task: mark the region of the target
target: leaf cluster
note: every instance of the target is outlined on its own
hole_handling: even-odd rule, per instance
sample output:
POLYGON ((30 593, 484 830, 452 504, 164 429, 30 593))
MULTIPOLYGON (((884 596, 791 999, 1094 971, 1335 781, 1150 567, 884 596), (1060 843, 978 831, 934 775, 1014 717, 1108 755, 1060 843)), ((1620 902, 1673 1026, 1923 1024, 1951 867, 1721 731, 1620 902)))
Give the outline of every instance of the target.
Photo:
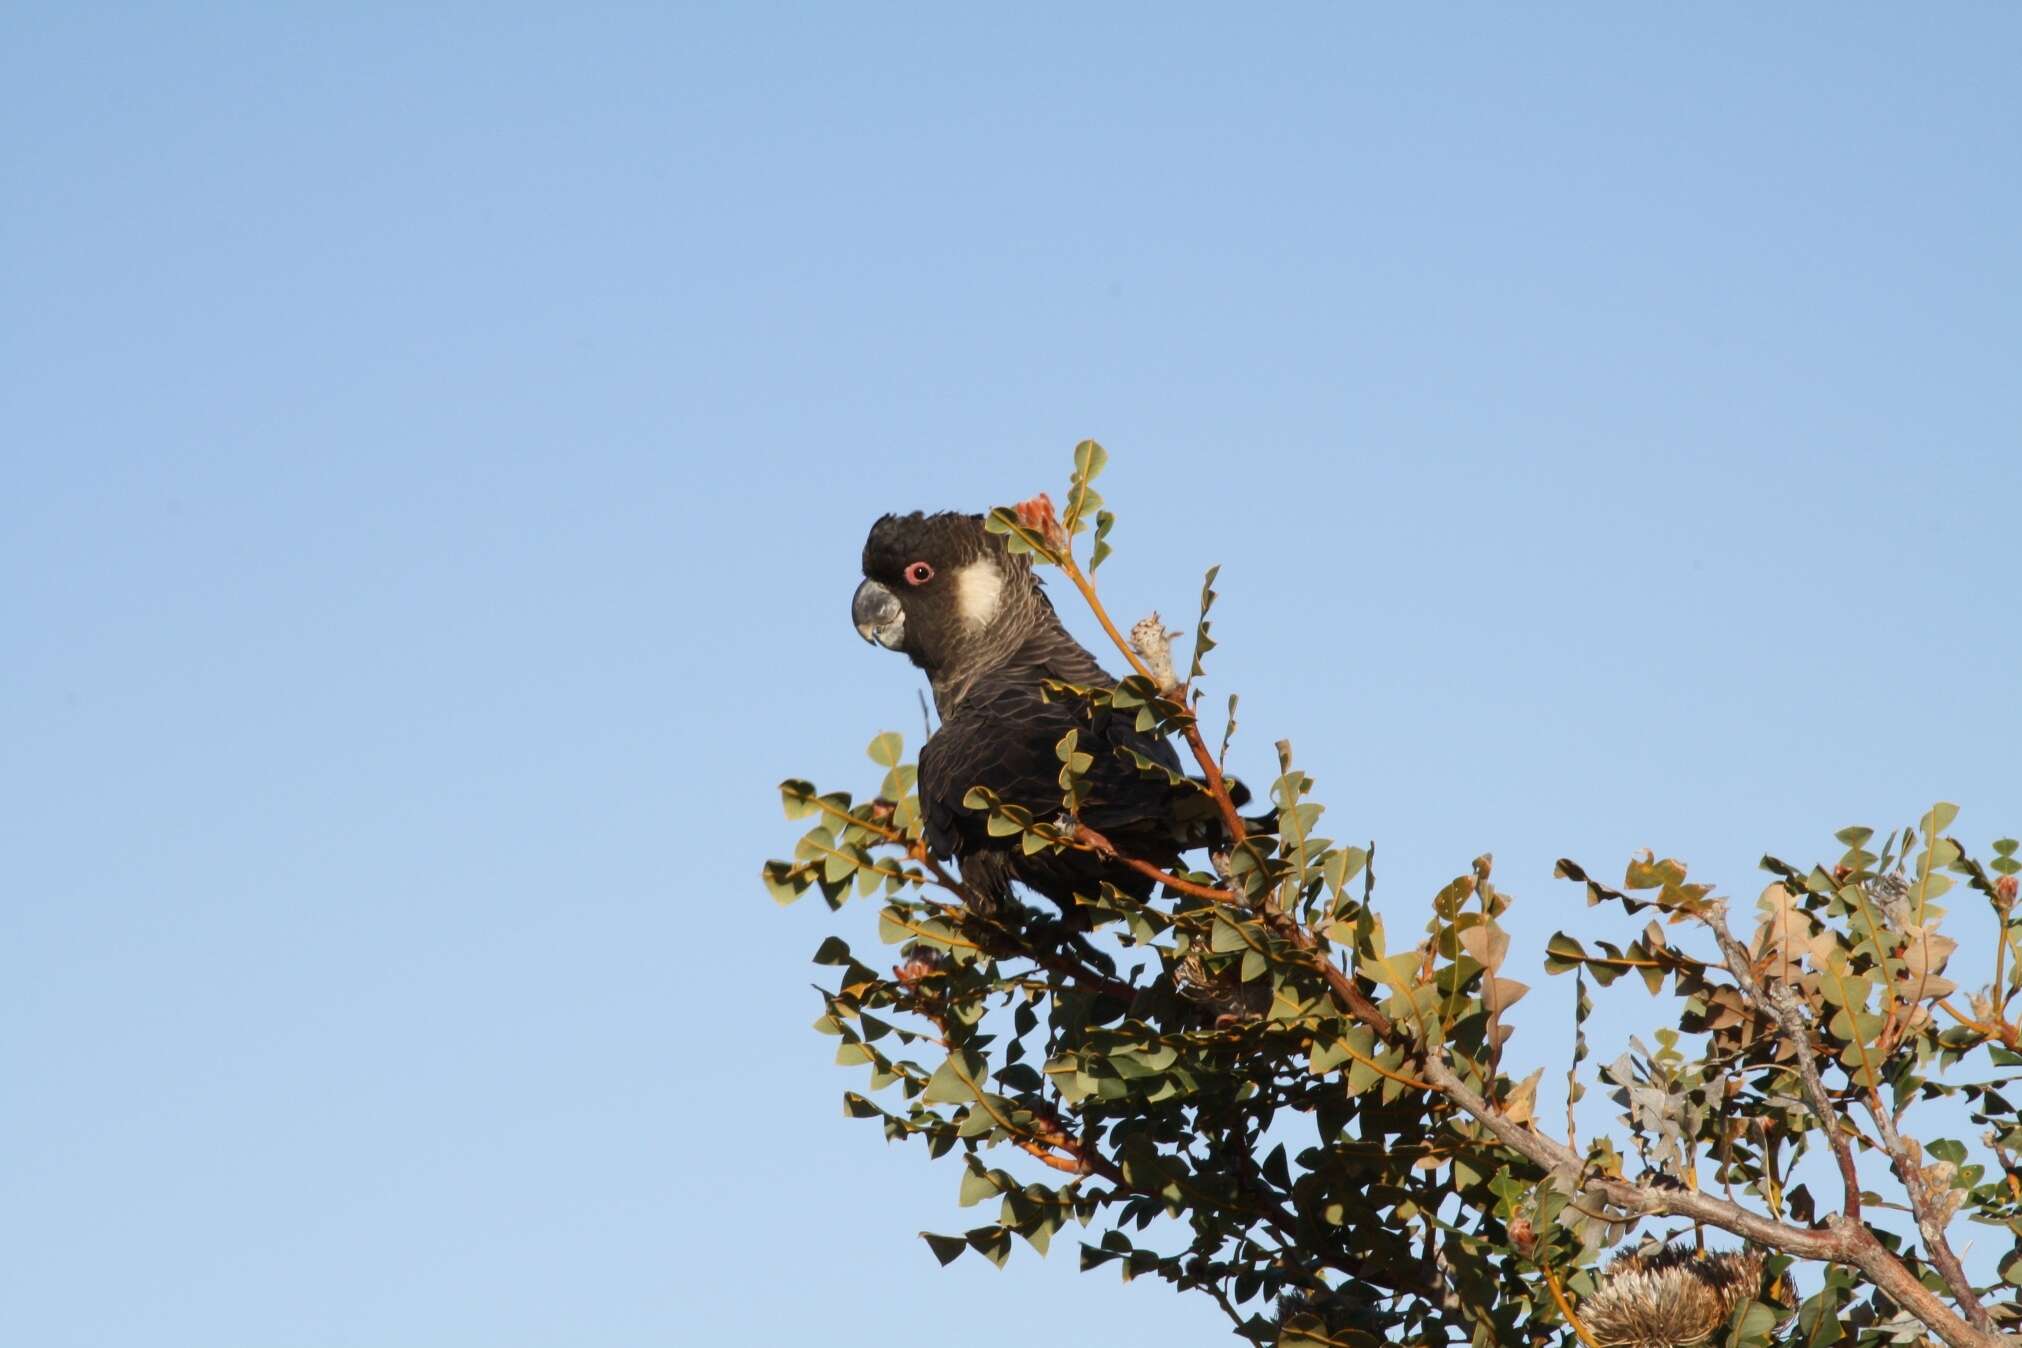
MULTIPOLYGON (((1804 870, 1765 856, 1771 878, 1738 936, 1726 900, 1675 860, 1636 856, 1614 886, 1563 860, 1557 874, 1630 923, 1624 940, 1554 934, 1542 954, 1545 972, 1577 980, 1566 1120, 1555 1130, 1537 1115, 1538 1071, 1516 1080, 1502 1063, 1527 986, 1511 974, 1507 895, 1486 855, 1389 923, 1375 905, 1374 845, 1332 838, 1312 780, 1281 743, 1269 814, 1196 869, 1165 872, 1150 902, 1106 884, 1078 897, 1077 941, 1033 914, 977 912, 921 836, 916 771, 890 732, 868 748, 884 777, 869 801, 790 780, 780 787, 787 816, 810 827, 762 876, 774 898, 876 901, 883 955, 863 955, 831 936, 815 956, 833 974, 815 1024, 864 1082, 843 1097, 849 1115, 955 1164, 958 1206, 979 1209, 966 1231, 924 1237, 942 1264, 972 1253, 1001 1265, 1019 1240, 1042 1252, 1071 1229, 1083 1264, 1204 1293, 1252 1343, 1541 1345, 1590 1338, 1579 1305, 1617 1310, 1633 1290, 1605 1257, 1640 1240, 1756 1250, 1718 1266, 1761 1281, 1707 1302, 1732 1311, 1712 1340, 1734 1345, 1997 1341, 2022 1285, 2022 1127, 2012 1103, 2022 1059, 2022 923, 2016 916, 2017 843, 2003 838, 1984 867, 1954 840, 1949 804, 1884 837, 1849 828, 1836 859, 1804 870), (1586 1094, 1593 990, 1617 997, 1621 983, 1653 998, 1652 1032, 1591 1073, 1615 1109, 1613 1128, 1581 1140, 1573 1106, 1586 1094), (1946 905, 1965 888, 1996 954, 1992 982, 1962 995, 1946 905), (1948 1234, 1965 1222, 2008 1244, 1992 1287, 1966 1281, 1948 1234), (1913 1138, 1913 1107, 1942 1099, 1978 1136, 1913 1138), (1844 1192, 1816 1194, 1807 1156, 1839 1163, 1844 1192), (1885 1195, 1854 1181, 1860 1157, 1894 1181, 1885 1195)), ((1133 765, 1197 794, 1203 818, 1234 818, 1233 797, 1195 721, 1215 572, 1208 572, 1187 680, 1163 688, 1118 636, 1135 672, 1112 686, 1048 689, 1187 742, 1204 771, 1197 781, 1141 757, 1133 765)), ((1114 637, 1091 578, 1114 520, 1091 485, 1107 455, 1084 441, 1059 515, 1045 496, 988 517, 1009 545, 1065 572, 1114 637), (1093 557, 1083 573, 1073 546, 1094 520, 1093 557)), ((1108 846, 1076 821, 1092 756, 1073 731, 1057 742, 1058 812, 969 792, 964 804, 1028 852, 1108 846)), ((1666 1253, 1634 1265, 1645 1272, 1692 1264, 1666 1253)))

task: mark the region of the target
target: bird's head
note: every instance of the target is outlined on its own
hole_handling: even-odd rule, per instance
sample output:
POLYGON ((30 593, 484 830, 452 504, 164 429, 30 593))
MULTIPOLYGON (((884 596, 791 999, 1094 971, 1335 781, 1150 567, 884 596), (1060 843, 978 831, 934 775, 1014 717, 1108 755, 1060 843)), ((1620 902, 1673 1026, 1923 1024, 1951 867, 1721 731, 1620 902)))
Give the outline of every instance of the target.
POLYGON ((1009 554, 1001 537, 987 532, 981 515, 952 513, 885 515, 872 526, 863 554, 863 579, 852 602, 853 624, 866 640, 905 654, 940 686, 946 680, 962 681, 1012 655, 1034 623, 1050 612, 1027 557, 1009 554))

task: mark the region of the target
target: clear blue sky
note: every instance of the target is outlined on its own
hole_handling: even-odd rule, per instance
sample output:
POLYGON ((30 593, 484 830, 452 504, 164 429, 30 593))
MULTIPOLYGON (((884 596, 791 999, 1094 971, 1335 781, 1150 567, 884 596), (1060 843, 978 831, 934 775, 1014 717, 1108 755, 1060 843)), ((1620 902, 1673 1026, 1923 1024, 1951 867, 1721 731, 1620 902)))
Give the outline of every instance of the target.
MULTIPOLYGON (((17 1345, 882 1344, 926 1334, 1021 1348, 1072 1319, 1074 1342, 1223 1342, 1211 1304, 1074 1270, 1073 1247, 939 1272, 914 1231, 966 1227, 955 1172, 843 1118, 806 958, 834 921, 818 904, 776 910, 755 872, 793 841, 772 789, 787 774, 863 790, 874 731, 918 728, 913 672, 857 640, 845 616, 864 528, 885 509, 982 507, 1060 484, 1075 439, 1106 442, 1119 549, 1104 586, 1123 614, 1187 612, 1208 563, 1225 565, 1211 692, 1244 695, 1238 766, 1257 776, 1289 735, 1346 837, 1373 837, 1394 924, 1483 849, 1518 898, 1519 965, 1559 926, 1604 930, 1549 868, 1564 853, 1607 873, 1647 845, 1752 898, 1762 850, 1816 860, 1841 824, 1898 825, 1943 796, 1970 847, 2020 828, 2017 587, 2022 440, 2022 19, 2011 5, 1706 7, 1660 16, 1616 6, 1278 9, 675 6, 580 8, 15 5, 0 24, 0 764, 0 1341, 17 1345)), ((1562 1063, 1568 988, 1536 992, 1511 1056, 1562 1063)))

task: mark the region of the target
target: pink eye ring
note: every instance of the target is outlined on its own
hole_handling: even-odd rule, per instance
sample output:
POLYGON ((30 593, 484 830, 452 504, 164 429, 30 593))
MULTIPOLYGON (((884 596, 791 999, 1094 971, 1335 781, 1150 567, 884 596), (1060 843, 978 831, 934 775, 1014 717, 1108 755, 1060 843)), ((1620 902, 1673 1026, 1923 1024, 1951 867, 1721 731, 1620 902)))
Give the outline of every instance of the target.
POLYGON ((933 578, 935 569, 926 561, 916 561, 905 567, 904 576, 908 584, 916 587, 925 584, 933 578))

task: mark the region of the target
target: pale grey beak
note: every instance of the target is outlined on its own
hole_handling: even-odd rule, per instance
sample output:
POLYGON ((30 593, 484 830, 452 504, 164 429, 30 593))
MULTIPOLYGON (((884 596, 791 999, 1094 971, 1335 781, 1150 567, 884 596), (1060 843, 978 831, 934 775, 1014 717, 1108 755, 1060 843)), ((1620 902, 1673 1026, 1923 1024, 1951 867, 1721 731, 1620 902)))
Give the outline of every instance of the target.
POLYGON ((892 650, 900 650, 904 640, 904 612, 895 594, 877 581, 866 579, 856 590, 852 604, 852 618, 857 631, 866 640, 892 650))

